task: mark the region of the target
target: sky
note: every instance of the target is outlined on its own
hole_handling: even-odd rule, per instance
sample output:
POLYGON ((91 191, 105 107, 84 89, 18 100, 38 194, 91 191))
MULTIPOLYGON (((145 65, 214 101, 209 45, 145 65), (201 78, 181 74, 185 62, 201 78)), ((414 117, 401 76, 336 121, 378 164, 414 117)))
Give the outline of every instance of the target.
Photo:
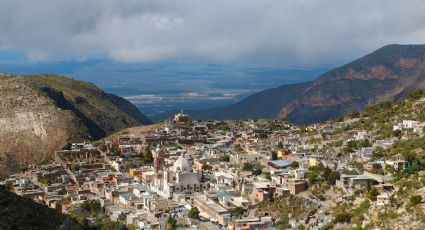
POLYGON ((389 44, 425 44, 425 1, 419 0, 116 0, 0 0, 0 72, 19 74, 40 73, 53 73, 93 82, 105 91, 124 96, 144 111, 153 115, 169 109, 189 109, 222 105, 236 102, 251 94, 267 88, 313 80, 331 68, 344 64, 389 44))
POLYGON ((0 0, 0 61, 42 62, 63 61, 83 61, 100 58, 127 63, 142 63, 172 61, 202 60, 206 62, 236 63, 248 63, 247 65, 309 66, 328 64, 337 64, 374 50, 384 45, 391 44, 425 43, 425 1, 421 0, 244 0, 92 0, 30 0, 0 0))

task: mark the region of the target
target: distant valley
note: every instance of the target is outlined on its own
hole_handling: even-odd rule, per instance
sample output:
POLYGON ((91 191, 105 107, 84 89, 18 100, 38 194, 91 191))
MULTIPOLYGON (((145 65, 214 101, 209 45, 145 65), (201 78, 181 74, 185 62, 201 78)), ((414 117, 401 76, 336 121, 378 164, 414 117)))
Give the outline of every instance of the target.
POLYGON ((139 64, 124 63, 102 60, 91 60, 93 61, 22 64, 1 63, 2 67, 1 71, 21 75, 35 73, 53 73, 81 80, 92 82, 104 91, 123 97, 132 102, 147 116, 152 117, 170 110, 181 110, 206 109, 237 103, 248 96, 262 90, 284 84, 290 84, 310 81, 332 68, 328 66, 319 66, 311 67, 305 66, 275 67, 271 66, 255 67, 249 65, 202 63, 204 62, 176 62, 139 64))
MULTIPOLYGON (((191 110, 186 112, 196 119, 220 119, 266 118, 272 119, 285 117, 296 124, 308 124, 328 120, 352 111, 362 111, 366 106, 380 101, 403 97, 414 89, 425 87, 425 45, 388 45, 372 53, 347 64, 329 71, 321 75, 314 81, 289 85, 283 85, 279 87, 268 89, 252 95, 237 103, 205 110, 191 110)), ((165 119, 177 111, 170 111, 154 117, 155 120, 165 119)))

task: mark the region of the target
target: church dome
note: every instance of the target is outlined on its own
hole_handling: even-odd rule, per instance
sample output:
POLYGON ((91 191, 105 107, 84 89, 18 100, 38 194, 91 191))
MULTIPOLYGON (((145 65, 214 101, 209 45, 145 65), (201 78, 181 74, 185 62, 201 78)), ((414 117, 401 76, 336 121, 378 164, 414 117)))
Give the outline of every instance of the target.
POLYGON ((176 172, 180 171, 185 172, 191 171, 192 169, 191 165, 188 160, 188 159, 181 155, 176 161, 173 166, 174 171, 176 172))

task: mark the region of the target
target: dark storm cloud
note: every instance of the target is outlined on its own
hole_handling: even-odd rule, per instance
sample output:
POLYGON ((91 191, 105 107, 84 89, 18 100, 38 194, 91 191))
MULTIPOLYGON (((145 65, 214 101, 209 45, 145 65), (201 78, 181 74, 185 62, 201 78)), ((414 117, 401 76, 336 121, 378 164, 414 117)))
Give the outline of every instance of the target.
POLYGON ((0 48, 24 52, 33 61, 46 60, 83 59, 106 55, 115 60, 127 62, 136 62, 195 59, 258 62, 275 62, 287 64, 322 64, 341 59, 346 60, 390 43, 425 43, 425 1, 421 0, 309 0, 213 0, 209 1, 191 0, 148 1, 134 0, 71 0, 67 1, 49 0, 3 0, 0 4, 0 48))

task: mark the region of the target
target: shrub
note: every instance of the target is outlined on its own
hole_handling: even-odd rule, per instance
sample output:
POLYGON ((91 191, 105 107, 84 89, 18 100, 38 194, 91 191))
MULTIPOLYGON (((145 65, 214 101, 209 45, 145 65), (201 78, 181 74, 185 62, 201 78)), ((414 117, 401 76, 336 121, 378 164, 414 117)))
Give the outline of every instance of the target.
POLYGON ((424 93, 421 89, 417 89, 413 91, 409 94, 408 98, 416 100, 420 98, 424 95, 424 93))
POLYGON ((229 156, 225 154, 226 155, 224 155, 220 157, 220 161, 222 161, 229 162, 230 160, 229 156))
POLYGON ((199 219, 200 210, 199 212, 198 208, 194 207, 190 209, 188 213, 188 217, 194 219, 199 219))
POLYGON ((202 166, 202 170, 212 170, 213 167, 211 165, 207 164, 203 164, 202 166))
POLYGON ((373 201, 376 201, 376 197, 379 195, 379 191, 375 188, 371 189, 368 193, 368 198, 373 201))
POLYGON ((245 171, 252 171, 253 169, 253 165, 250 163, 244 163, 243 168, 241 168, 245 171))
POLYGON ((410 203, 414 205, 418 204, 422 202, 422 196, 420 195, 414 195, 410 197, 410 203))
POLYGON ((81 207, 85 210, 89 212, 93 215, 97 215, 102 209, 101 207, 101 203, 97 200, 88 200, 84 202, 81 207))

